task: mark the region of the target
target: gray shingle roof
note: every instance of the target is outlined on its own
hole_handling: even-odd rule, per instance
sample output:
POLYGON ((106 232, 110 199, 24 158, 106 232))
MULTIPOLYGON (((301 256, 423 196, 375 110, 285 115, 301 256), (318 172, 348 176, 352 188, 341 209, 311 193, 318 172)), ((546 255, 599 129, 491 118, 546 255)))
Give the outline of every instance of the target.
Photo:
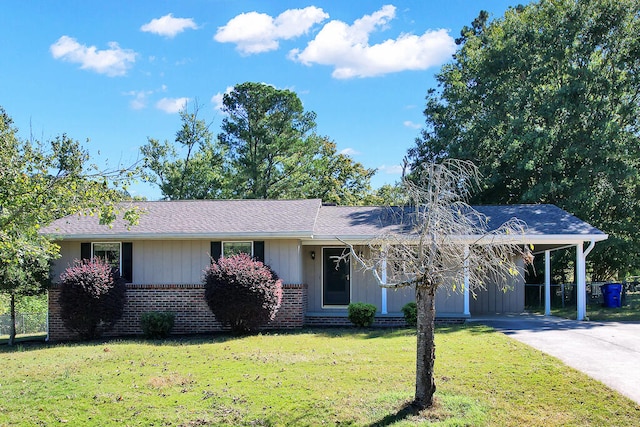
MULTIPOLYGON (((606 236, 603 232, 554 205, 544 204, 530 205, 486 206, 474 206, 474 209, 487 217, 489 230, 496 229, 508 220, 515 218, 522 220, 527 224, 526 235, 564 235, 581 236, 585 235, 606 236)), ((361 236, 376 236, 383 232, 394 230, 393 214, 386 209, 375 207, 357 207, 321 206, 313 234, 318 238, 329 238, 333 236, 352 237, 361 236)))
MULTIPOLYGON (((319 199, 305 200, 222 200, 135 202, 145 213, 141 216, 139 224, 128 229, 125 223, 119 219, 111 228, 100 225, 96 217, 74 216, 63 218, 42 229, 43 233, 53 235, 63 239, 78 238, 168 238, 261 237, 313 239, 354 238, 370 238, 393 226, 386 210, 376 207, 323 206, 319 199)), ((509 206, 478 206, 474 208, 488 217, 490 228, 496 228, 504 222, 515 217, 527 223, 527 236, 559 235, 579 237, 584 236, 596 236, 600 241, 607 236, 598 229, 553 205, 513 205, 509 206)))
POLYGON ((321 206, 314 230, 314 235, 319 238, 329 238, 332 236, 339 236, 343 237, 352 236, 375 236, 393 227, 394 222, 391 221, 386 209, 378 207, 366 207, 360 206, 356 207, 346 206, 321 206))
POLYGON ((519 205, 495 206, 487 205, 473 207, 478 211, 488 217, 489 221, 489 228, 496 228, 501 224, 512 218, 517 218, 523 221, 527 224, 527 235, 534 235, 555 234, 576 235, 605 235, 605 233, 554 205, 546 204, 536 204, 534 205, 519 205))
POLYGON ((321 202, 318 198, 308 200, 215 200, 135 202, 142 212, 139 224, 128 228, 124 221, 118 219, 111 228, 99 224, 98 218, 88 216, 76 215, 57 220, 41 230, 42 233, 55 235, 64 238, 78 238, 87 236, 120 237, 126 236, 139 238, 180 237, 242 236, 246 235, 284 237, 311 237, 317 212, 321 202))

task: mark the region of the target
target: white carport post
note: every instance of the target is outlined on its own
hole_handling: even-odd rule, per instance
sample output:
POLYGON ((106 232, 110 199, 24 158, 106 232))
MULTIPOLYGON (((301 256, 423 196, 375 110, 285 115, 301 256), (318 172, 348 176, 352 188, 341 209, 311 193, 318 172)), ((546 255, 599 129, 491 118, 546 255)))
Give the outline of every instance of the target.
POLYGON ((464 252, 464 276, 463 305, 463 315, 470 316, 470 290, 469 288, 470 284, 469 263, 470 249, 468 245, 465 245, 464 252))
POLYGON ((551 312, 550 310, 551 302, 551 273, 550 250, 545 250, 545 316, 550 316, 551 312))
MULTIPOLYGON (((387 288, 382 286, 381 303, 381 314, 388 314, 387 299, 387 288)), ((382 260, 381 272, 381 276, 380 276, 382 284, 386 285, 387 281, 387 259, 385 255, 382 260)))
POLYGON ((577 285, 577 320, 584 320, 586 316, 586 258, 595 245, 595 241, 592 240, 588 248, 584 250, 582 242, 576 246, 576 261, 577 279, 576 277, 577 285))

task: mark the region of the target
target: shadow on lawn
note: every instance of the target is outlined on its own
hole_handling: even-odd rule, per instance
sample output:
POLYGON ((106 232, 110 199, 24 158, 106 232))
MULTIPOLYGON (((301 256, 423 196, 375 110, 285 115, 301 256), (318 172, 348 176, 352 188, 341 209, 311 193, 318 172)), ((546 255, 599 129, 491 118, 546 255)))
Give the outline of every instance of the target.
MULTIPOLYGON (((374 327, 368 328, 346 327, 342 326, 340 327, 314 328, 300 330, 298 333, 310 333, 328 338, 347 336, 352 336, 353 338, 368 339, 393 338, 404 336, 416 335, 416 329, 410 327, 400 328, 374 327)), ((463 324, 455 325, 437 325, 435 331, 436 335, 443 334, 455 333, 461 330, 465 330, 470 329, 479 333, 486 333, 495 332, 491 328, 476 324, 471 325, 463 324)))
POLYGON ((74 339, 54 341, 46 341, 46 334, 41 336, 31 337, 18 337, 14 346, 7 346, 7 340, 0 340, 0 354, 4 353, 32 351, 59 346, 69 347, 93 345, 98 346, 119 343, 143 343, 148 345, 161 346, 175 346, 196 345, 216 343, 223 343, 244 338, 251 335, 233 335, 227 332, 216 332, 207 334, 198 334, 172 335, 163 339, 147 339, 141 335, 119 336, 105 336, 89 340, 74 340, 74 339))
MULTIPOLYGON (((19 339, 13 347, 9 347, 5 342, 0 341, 0 353, 29 351, 56 346, 106 345, 110 343, 137 342, 158 346, 178 346, 223 343, 240 339, 253 335, 298 335, 311 334, 327 338, 333 338, 348 337, 365 340, 374 339, 391 339, 406 336, 415 336, 416 332, 415 328, 374 328, 338 327, 327 327, 325 328, 305 328, 297 330, 278 330, 260 331, 255 334, 239 335, 233 335, 228 332, 217 332, 202 334, 171 335, 164 339, 146 339, 141 336, 106 336, 88 341, 70 340, 65 340, 49 342, 45 342, 46 334, 41 337, 19 339)), ((476 324, 471 326, 467 325, 441 325, 436 327, 436 335, 454 333, 464 329, 470 329, 474 332, 480 333, 495 332, 491 328, 476 324)))
POLYGON ((404 420, 412 416, 419 415, 419 410, 410 402, 406 402, 395 414, 390 414, 379 420, 368 425, 371 427, 380 427, 392 425, 396 423, 404 420))

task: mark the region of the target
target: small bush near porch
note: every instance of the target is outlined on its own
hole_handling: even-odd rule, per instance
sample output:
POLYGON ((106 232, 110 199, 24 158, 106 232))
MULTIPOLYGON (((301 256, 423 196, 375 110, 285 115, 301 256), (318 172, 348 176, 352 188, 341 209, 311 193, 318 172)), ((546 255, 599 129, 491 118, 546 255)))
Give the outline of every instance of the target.
POLYGON ((636 426, 638 418, 638 406, 599 383, 563 365, 559 361, 482 326, 438 327, 436 334, 439 355, 436 365, 437 394, 435 408, 415 416, 404 411, 404 405, 413 398, 416 336, 413 330, 368 330, 344 329, 310 330, 293 333, 256 335, 239 338, 223 335, 163 341, 118 340, 62 345, 19 345, 14 348, 0 347, 3 375, 0 381, 0 425, 81 425, 85 426, 134 425, 163 425, 186 426, 213 425, 349 425, 528 426, 603 425, 636 426))

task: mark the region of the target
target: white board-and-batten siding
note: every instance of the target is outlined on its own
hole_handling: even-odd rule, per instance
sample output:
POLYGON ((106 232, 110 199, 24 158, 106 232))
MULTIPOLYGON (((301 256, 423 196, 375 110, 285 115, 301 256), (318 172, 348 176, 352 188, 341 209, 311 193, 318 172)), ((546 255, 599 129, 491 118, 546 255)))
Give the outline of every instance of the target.
MULTIPOLYGON (((201 283, 203 271, 210 263, 211 240, 133 240, 133 284, 194 284, 201 283)), ((300 246, 297 240, 265 240, 265 261, 279 276, 285 284, 302 284, 302 262, 300 256, 300 246)), ((81 258, 81 241, 63 241, 59 242, 61 257, 54 262, 53 275, 54 282, 58 282, 60 276, 68 266, 72 265, 74 260, 81 258)), ((110 240, 99 240, 102 242, 110 240)))

